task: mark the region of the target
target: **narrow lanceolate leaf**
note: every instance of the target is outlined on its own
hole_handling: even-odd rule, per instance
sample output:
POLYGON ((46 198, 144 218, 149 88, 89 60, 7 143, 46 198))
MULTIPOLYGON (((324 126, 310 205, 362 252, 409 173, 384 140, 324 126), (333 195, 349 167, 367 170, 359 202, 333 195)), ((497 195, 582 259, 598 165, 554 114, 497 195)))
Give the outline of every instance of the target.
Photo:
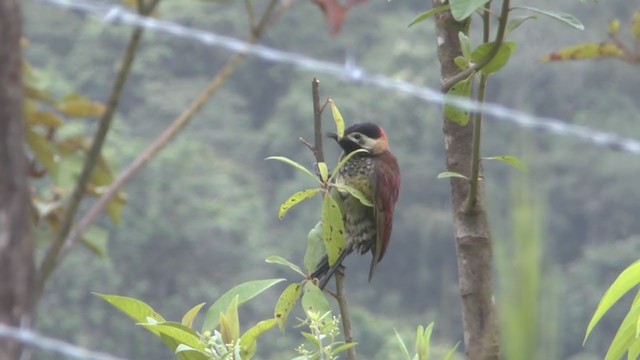
POLYGON ((522 171, 527 172, 528 172, 528 168, 520 159, 515 156, 495 156, 491 157, 485 157, 482 159, 486 160, 490 160, 499 161, 506 164, 514 167, 522 171))
POLYGON ((240 335, 240 327, 238 311, 238 295, 236 295, 230 304, 225 314, 220 313, 221 321, 221 331, 225 344, 235 343, 239 339, 240 335), (225 322, 224 327, 222 319, 224 317, 225 322))
MULTIPOLYGON (((145 303, 139 300, 133 298, 121 296, 100 294, 98 293, 92 293, 101 298, 131 318, 137 323, 143 323, 147 322, 151 319, 157 322, 164 322, 165 320, 162 316, 145 303)), ((149 329, 152 333, 159 336, 159 332, 157 330, 149 329)))
POLYGON ((363 149, 359 149, 357 150, 352 152, 342 158, 334 169, 332 173, 330 178, 333 179, 337 174, 341 168, 345 165, 347 161, 357 154, 368 153, 368 150, 363 149))
POLYGON ((284 331, 287 321, 288 316, 295 307, 301 296, 303 287, 302 284, 294 283, 296 284, 291 284, 283 291, 278 300, 275 307, 274 312, 274 317, 277 321, 281 331, 285 332, 284 331))
POLYGON ((325 162, 321 162, 317 164, 318 168, 321 178, 322 181, 325 182, 328 180, 328 168, 326 163, 325 162))
POLYGON ((350 343, 345 343, 337 347, 331 351, 331 355, 334 356, 336 356, 343 352, 356 346, 358 344, 355 342, 348 342, 350 343))
POLYGON ((468 180, 468 177, 459 173, 455 172, 448 171, 446 172, 442 172, 437 175, 437 179, 449 178, 454 177, 466 179, 468 180))
POLYGON ((206 303, 204 302, 195 306, 188 311, 182 318, 181 323, 185 326, 192 328, 193 322, 195 318, 201 309, 206 303))
MULTIPOLYGON (((635 349, 630 349, 636 340, 635 334, 636 330, 636 323, 639 316, 640 318, 640 302, 638 302, 638 294, 635 300, 626 316, 625 317, 612 341, 605 357, 605 360, 619 360, 629 351, 635 352, 635 349)), ((630 359, 637 359, 637 357, 629 358, 630 359)))
POLYGON ((310 230, 307 237, 308 243, 304 258, 304 267, 307 273, 309 274, 313 272, 319 264, 326 252, 322 238, 322 223, 320 220, 313 229, 310 230))
POLYGON ((640 261, 637 261, 622 272, 605 293, 600 301, 592 318, 587 328, 584 340, 585 342, 593 329, 602 318, 616 302, 630 290, 635 287, 640 283, 640 261))
POLYGON ((445 11, 449 10, 450 6, 448 5, 440 5, 442 6, 435 7, 431 9, 420 15, 409 24, 408 27, 410 27, 416 24, 424 21, 436 15, 445 11))
POLYGON ((94 118, 102 116, 105 111, 105 106, 102 104, 96 103, 85 97, 80 95, 74 95, 67 97, 56 104, 56 109, 66 116, 71 117, 94 118))
POLYGON ((312 197, 318 194, 322 189, 308 189, 301 191, 297 192, 290 196, 286 201, 281 204, 279 211, 279 215, 280 221, 284 219, 287 213, 291 208, 312 197))
POLYGON ((411 358, 407 348, 399 333, 398 333, 396 329, 394 329, 395 335, 400 347, 401 353, 403 354, 403 358, 406 360, 411 360, 411 358))
POLYGON ((457 342, 455 346, 447 353, 443 360, 451 360, 456 353, 458 347, 460 343, 461 342, 457 342))
POLYGON ((108 258, 108 243, 109 235, 108 231, 102 228, 96 226, 92 226, 85 232, 81 238, 81 243, 91 251, 101 258, 108 258))
POLYGON ((458 36, 463 56, 464 57, 468 59, 470 57, 471 51, 471 46, 469 37, 463 32, 461 30, 458 34, 458 36))
POLYGON ((350 186, 343 184, 333 184, 332 186, 344 192, 346 191, 347 192, 351 195, 358 199, 362 204, 366 206, 373 207, 373 205, 372 201, 365 196, 362 192, 350 186))
POLYGON ((303 276, 305 276, 304 272, 300 269, 300 267, 296 265, 284 258, 279 256, 271 256, 264 260, 268 263, 273 263, 283 265, 288 267, 294 271, 302 275, 303 276))
POLYGON ((184 344, 181 344, 176 347, 175 352, 179 360, 210 360, 210 356, 204 351, 196 349, 184 344))
POLYGON ((587 43, 572 46, 559 50, 544 56, 539 60, 543 62, 558 61, 571 61, 617 57, 623 57, 625 53, 624 49, 620 48, 616 43, 587 43))
POLYGON ((257 280, 246 282, 236 286, 225 293, 208 309, 204 323, 202 328, 202 332, 207 331, 211 331, 219 324, 219 313, 227 309, 235 297, 238 296, 238 307, 261 293, 276 284, 285 280, 286 279, 267 279, 265 280, 257 280))
POLYGON ((450 0, 451 12, 453 16, 457 21, 461 21, 469 17, 472 13, 481 8, 481 7, 490 0, 450 0))
POLYGON ((50 112, 39 111, 31 112, 31 113, 27 112, 25 116, 28 124, 31 125, 41 125, 45 127, 54 129, 59 127, 63 125, 63 121, 59 117, 54 114, 50 112))
POLYGON ((423 347, 422 351, 422 355, 421 357, 419 353, 419 360, 427 360, 429 359, 431 340, 431 335, 433 330, 434 324, 432 321, 423 332, 422 335, 422 341, 423 347))
POLYGON ((333 101, 334 100, 330 100, 330 104, 332 113, 336 127, 336 134, 338 135, 338 139, 342 139, 345 129, 345 125, 344 120, 339 110, 333 101))
MULTIPOLYGON (((516 43, 512 42, 505 42, 500 47, 494 58, 480 70, 484 75, 489 75, 498 71, 504 66, 506 65, 510 57, 517 47, 516 43)), ((493 42, 489 43, 485 43, 476 48, 471 55, 471 60, 473 63, 477 63, 485 59, 489 54, 494 46, 493 42)))
POLYGON ((444 112, 447 118, 452 121, 461 126, 466 126, 470 119, 470 114, 468 110, 463 109, 451 104, 451 99, 459 97, 462 98, 469 98, 471 94, 471 79, 469 78, 459 82, 450 89, 445 96, 445 103, 444 112))
POLYGON ((528 15, 530 16, 523 16, 515 17, 509 20, 508 24, 507 22, 506 32, 509 33, 513 31, 522 25, 526 21, 531 19, 535 20, 539 17, 532 15, 528 15))
POLYGON ((180 344, 184 344, 192 348, 203 351, 205 347, 203 343, 200 342, 198 334, 191 329, 179 323, 173 322, 163 322, 161 323, 141 323, 139 325, 154 333, 158 333, 161 338, 166 338, 162 340, 171 350, 175 351, 180 344), (163 341, 166 339, 173 341, 163 341))
POLYGON ((303 293, 301 301, 303 309, 309 317, 311 312, 322 316, 332 311, 330 305, 323 293, 317 285, 310 281, 305 283, 303 290, 303 293))
POLYGON ((242 336, 240 340, 241 352, 241 356, 243 360, 251 360, 256 353, 257 347, 257 339, 263 334, 271 329, 277 325, 277 319, 268 319, 260 322, 245 332, 242 336))
POLYGON ((324 197, 322 212, 322 236, 330 266, 334 266, 345 247, 345 236, 344 225, 341 212, 336 202, 330 194, 324 197))
POLYGON ((272 157, 267 157, 266 160, 274 160, 282 162, 287 164, 303 172, 311 177, 316 181, 320 183, 322 182, 317 178, 317 176, 300 164, 288 158, 280 156, 270 156, 272 157))
POLYGON ((525 9, 539 13, 560 21, 579 30, 584 30, 584 26, 578 19, 571 15, 566 13, 554 11, 542 10, 537 8, 525 6, 519 6, 520 9, 525 9))

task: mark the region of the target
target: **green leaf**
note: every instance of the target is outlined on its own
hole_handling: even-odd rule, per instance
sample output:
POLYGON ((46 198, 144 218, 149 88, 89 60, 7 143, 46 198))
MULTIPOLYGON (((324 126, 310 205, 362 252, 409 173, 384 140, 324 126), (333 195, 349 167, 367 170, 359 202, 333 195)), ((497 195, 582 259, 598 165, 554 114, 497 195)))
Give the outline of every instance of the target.
POLYGON ((108 249, 107 245, 109 236, 109 232, 102 228, 96 226, 92 226, 83 234, 80 240, 82 244, 101 258, 108 258, 108 249))
POLYGON ((239 338, 240 332, 239 328, 240 326, 239 322, 238 309, 238 295, 236 295, 231 303, 230 303, 226 313, 220 313, 220 327, 222 338, 225 344, 231 344, 236 342, 239 338))
POLYGON ((445 171, 447 172, 442 172, 437 175, 437 179, 449 178, 454 177, 466 179, 468 180, 468 177, 465 176, 459 173, 455 172, 445 171))
POLYGON ((201 342, 197 333, 191 329, 179 323, 173 322, 162 322, 160 323, 140 323, 139 325, 154 333, 157 333, 158 336, 163 336, 172 340, 171 342, 164 342, 174 352, 181 343, 195 349, 204 351, 205 345, 201 342))
POLYGON ((367 153, 370 151, 363 149, 359 149, 357 150, 352 152, 341 158, 341 159, 338 164, 334 169, 330 178, 333 179, 338 173, 341 168, 345 165, 347 161, 357 154, 363 153, 367 153))
POLYGON ((27 143, 37 161, 44 166, 44 167, 50 175, 55 175, 57 170, 56 163, 56 152, 54 148, 44 136, 33 130, 29 129, 27 132, 26 137, 27 143))
POLYGON ((243 360, 251 360, 256 353, 257 347, 257 339, 263 334, 271 329, 278 324, 276 319, 269 319, 261 321, 257 324, 248 330, 244 333, 240 340, 241 352, 241 356, 243 360))
POLYGON ((305 200, 309 199, 318 194, 322 189, 308 189, 301 191, 297 192, 290 196, 286 201, 281 204, 279 211, 279 216, 280 220, 283 220, 289 210, 293 207, 299 204, 305 200))
POLYGON ((445 103, 444 112, 447 118, 452 121, 461 126, 466 126, 470 119, 470 114, 468 110, 462 109, 451 104, 451 99, 460 97, 469 98, 471 94, 471 79, 469 78, 455 84, 447 93, 445 96, 445 103))
POLYGON ((341 212, 336 202, 331 195, 324 196, 322 211, 322 236, 329 262, 329 266, 334 266, 345 247, 345 234, 344 225, 341 212))
POLYGON ((464 70, 468 68, 469 66, 469 61, 463 56, 459 56, 461 55, 454 57, 454 63, 462 70, 464 70))
POLYGON ((461 342, 457 342, 455 346, 447 353, 443 360, 451 360, 456 353, 458 347, 460 343, 461 342))
POLYGON ((320 184, 321 182, 317 177, 317 176, 300 164, 288 158, 280 156, 270 156, 272 157, 268 157, 264 160, 274 160, 282 162, 291 166, 303 172, 311 177, 320 184))
POLYGON ((306 276, 302 270, 301 271, 300 267, 294 264, 282 257, 278 256, 271 256, 264 260, 268 263, 273 263, 283 265, 289 267, 289 268, 303 276, 306 276))
POLYGON ((331 108, 332 113, 336 127, 336 134, 338 135, 338 139, 342 139, 345 129, 345 125, 344 120, 340 112, 337 107, 333 101, 334 100, 329 100, 331 108))
POLYGON ((307 332, 301 332, 302 335, 313 344, 316 349, 321 349, 322 347, 322 342, 312 334, 307 332))
POLYGON ((331 351, 331 355, 334 356, 335 356, 343 352, 356 346, 357 344, 357 342, 348 342, 350 343, 345 343, 337 347, 331 351))
POLYGON ((493 160, 502 162, 506 164, 514 167, 524 172, 528 172, 528 168, 520 159, 515 156, 509 156, 511 155, 507 156, 499 156, 487 157, 483 157, 484 160, 493 160))
POLYGON ((624 270, 612 284, 602 297, 588 326, 583 343, 584 344, 593 329, 601 319, 618 300, 630 290, 637 286, 640 282, 640 260, 634 263, 624 270))
MULTIPOLYGON (((480 70, 484 75, 489 75, 498 71, 506 65, 511 55, 515 50, 517 46, 514 42, 504 42, 501 46, 494 58, 480 70)), ((474 50, 471 56, 471 61, 474 63, 479 63, 488 56, 494 45, 493 41, 490 43, 484 43, 474 50)))
POLYGON ((525 6, 519 6, 518 9, 524 9, 539 13, 550 17, 560 21, 573 27, 579 30, 584 30, 584 26, 578 19, 571 15, 566 13, 554 11, 542 10, 537 8, 525 6))
POLYGON ((325 162, 321 162, 317 164, 320 173, 321 179, 324 183, 325 182, 328 180, 328 168, 326 163, 325 162))
POLYGON ((507 24, 506 31, 507 34, 513 31, 519 27, 525 22, 528 20, 532 19, 537 20, 538 17, 533 15, 528 15, 530 16, 523 16, 515 17, 509 20, 507 24))
POLYGON ((324 294, 317 285, 310 281, 305 283, 303 290, 303 293, 301 301, 303 309, 309 318, 311 312, 318 314, 321 316, 323 316, 331 311, 331 307, 324 294))
POLYGON ((201 309, 206 303, 204 302, 195 306, 188 311, 182 318, 181 323, 185 326, 192 328, 192 325, 195 318, 201 309))
MULTIPOLYGON (((101 298, 131 318, 137 323, 143 323, 147 322, 151 319, 157 322, 165 322, 166 320, 158 313, 145 303, 134 298, 112 295, 101 294, 93 292, 92 294, 101 298)), ((155 330, 148 329, 153 333, 159 337, 159 331, 155 330)))
MULTIPOLYGON (((639 316, 640 318, 640 302, 639 302, 635 300, 628 313, 622 322, 605 356, 605 360, 620 360, 633 344, 636 339, 635 335, 636 329, 636 323, 639 316)), ((640 295, 640 291, 636 297, 636 298, 637 300, 640 295)))
POLYGON ((184 354, 184 358, 188 360, 210 360, 210 356, 204 351, 193 348, 184 344, 179 344, 175 350, 175 354, 179 356, 184 354))
POLYGON ((405 360, 411 360, 411 358, 407 348, 405 344, 400 335, 394 327, 394 331, 399 344, 400 348, 405 360))
POLYGON ((228 307, 236 296, 238 296, 238 306, 240 306, 253 298, 274 285, 285 280, 281 278, 279 279, 271 279, 250 281, 236 286, 225 293, 208 309, 204 323, 202 328, 202 332, 207 331, 211 331, 219 324, 219 313, 228 307))
POLYGON ((309 231, 307 238, 308 242, 307 247, 304 258, 304 267, 308 274, 312 273, 316 268, 322 259, 325 254, 325 248, 322 237, 322 223, 321 221, 316 224, 314 228, 309 231))
POLYGON ((420 15, 409 24, 408 27, 410 27, 416 24, 424 21, 436 15, 445 11, 449 10, 450 6, 448 5, 440 5, 442 6, 435 7, 427 11, 420 15))
POLYGON ((430 351, 430 340, 434 325, 433 322, 428 325, 426 329, 423 329, 421 325, 418 328, 416 338, 416 351, 418 355, 418 360, 428 360, 430 351), (420 346, 417 345, 420 344, 420 346))
POLYGON ((451 12, 455 20, 460 21, 464 20, 468 17, 478 9, 490 0, 450 0, 451 12))
POLYGON ((295 307, 301 296, 303 287, 300 283, 295 283, 289 285, 282 293, 279 298, 276 304, 274 311, 274 317, 278 322, 280 329, 284 332, 288 316, 295 307))
POLYGON ((358 199, 362 204, 369 207, 373 207, 373 203, 360 191, 350 186, 343 184, 332 184, 332 186, 343 192, 347 192, 351 195, 358 199))
POLYGON ((458 36, 461 48, 462 54, 463 57, 467 59, 470 57, 471 51, 471 46, 469 37, 463 32, 461 30, 459 33, 458 31, 458 36))

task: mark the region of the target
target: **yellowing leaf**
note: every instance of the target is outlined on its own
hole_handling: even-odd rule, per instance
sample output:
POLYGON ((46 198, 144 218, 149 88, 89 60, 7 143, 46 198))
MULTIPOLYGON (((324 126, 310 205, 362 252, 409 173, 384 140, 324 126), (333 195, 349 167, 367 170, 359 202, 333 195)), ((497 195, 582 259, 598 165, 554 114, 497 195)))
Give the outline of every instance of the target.
POLYGON ((244 333, 240 340, 241 350, 241 358, 244 360, 248 360, 252 359, 256 352, 257 346, 257 339, 263 334, 267 331, 273 328, 277 323, 277 319, 268 319, 260 322, 248 330, 244 333))
POLYGON ((40 111, 34 112, 27 112, 25 117, 26 117, 27 122, 30 126, 35 125, 41 125, 48 128, 57 128, 63 124, 63 121, 59 117, 52 113, 40 111))
POLYGON ((542 57, 540 61, 544 62, 557 61, 570 61, 592 59, 597 59, 609 57, 623 57, 625 53, 624 50, 614 43, 589 43, 585 44, 581 44, 568 47, 557 51, 542 57))
POLYGON ((332 112, 332 113, 336 127, 336 134, 338 135, 338 139, 342 139, 343 135, 344 135, 345 125, 344 120, 340 112, 337 107, 333 101, 334 100, 330 100, 330 104, 332 112))
POLYGON ((54 148, 44 136, 33 130, 29 129, 26 135, 27 143, 34 155, 38 162, 43 165, 49 174, 55 174, 56 170, 56 152, 54 148))
POLYGON ((276 255, 268 257, 265 261, 265 262, 269 263, 273 263, 289 267, 291 269, 299 274, 303 276, 305 276, 305 275, 302 271, 299 266, 296 265, 284 258, 280 256, 274 256, 276 255))
POLYGON ((331 195, 324 196, 322 211, 322 236, 329 262, 329 266, 334 266, 345 247, 345 234, 344 225, 341 212, 336 202, 331 195))
MULTIPOLYGON (((150 319, 157 322, 164 322, 165 320, 162 316, 145 303, 139 300, 133 298, 113 295, 107 295, 96 293, 92 293, 101 298, 134 320, 135 322, 140 323, 149 322, 150 319)), ((153 333, 159 336, 159 331, 156 329, 148 329, 153 333)))
POLYGON ((201 309, 206 303, 204 302, 195 306, 188 311, 183 317, 181 321, 182 324, 187 327, 192 328, 192 325, 195 318, 201 309))
POLYGON ((621 25, 621 23, 619 19, 613 19, 609 24, 609 33, 612 35, 614 35, 618 33, 621 25))
POLYGON ((331 312, 331 307, 323 293, 317 285, 310 281, 307 281, 304 286, 303 293, 301 301, 303 309, 309 318, 311 312, 315 313, 323 317, 326 313, 331 312))
POLYGON ((79 95, 75 95, 65 98, 56 104, 56 109, 66 116, 71 117, 93 118, 100 117, 105 113, 105 106, 102 104, 94 102, 85 97, 79 95))
POLYGON ((83 235, 81 239, 81 243, 86 247, 93 252, 98 256, 102 258, 108 257, 108 248, 107 246, 109 234, 107 230, 94 226, 86 231, 83 235))
POLYGON ((318 194, 322 189, 308 189, 301 191, 297 192, 290 196, 286 201, 281 204, 279 211, 279 216, 280 220, 283 220, 287 213, 291 208, 312 197, 318 194))
POLYGON ((288 316, 295 307, 302 293, 302 285, 297 283, 289 285, 282 293, 279 298, 276 304, 274 311, 274 317, 278 322, 280 329, 284 332, 288 316))

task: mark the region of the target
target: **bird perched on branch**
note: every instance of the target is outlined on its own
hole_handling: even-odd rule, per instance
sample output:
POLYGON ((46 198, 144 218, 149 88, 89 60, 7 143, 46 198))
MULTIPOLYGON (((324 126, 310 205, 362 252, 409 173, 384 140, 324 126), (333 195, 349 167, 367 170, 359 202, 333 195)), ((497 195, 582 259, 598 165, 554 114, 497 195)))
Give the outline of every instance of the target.
POLYGON ((324 288, 328 281, 347 255, 355 249, 362 254, 371 251, 372 259, 369 275, 370 282, 377 264, 385 254, 391 235, 394 211, 401 187, 401 178, 397 160, 390 150, 387 136, 383 129, 374 123, 358 123, 346 129, 343 137, 339 138, 337 134, 333 133, 327 134, 337 142, 344 152, 342 157, 360 149, 368 150, 356 154, 348 160, 340 170, 336 179, 336 184, 345 184, 358 190, 371 200, 373 207, 364 205, 358 199, 346 192, 337 191, 336 199, 341 205, 346 235, 346 246, 335 265, 330 267, 326 255, 311 276, 319 280, 320 288, 324 288))

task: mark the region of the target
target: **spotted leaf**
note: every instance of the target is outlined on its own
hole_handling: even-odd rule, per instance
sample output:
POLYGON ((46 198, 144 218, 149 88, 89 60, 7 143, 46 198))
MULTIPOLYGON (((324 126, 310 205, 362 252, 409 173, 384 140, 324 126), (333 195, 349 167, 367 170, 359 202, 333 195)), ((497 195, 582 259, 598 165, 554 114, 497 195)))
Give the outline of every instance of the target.
POLYGON ((319 193, 322 189, 309 189, 297 192, 292 195, 280 206, 279 215, 280 220, 283 220, 287 213, 291 208, 312 197, 319 193))
POLYGON ((295 283, 290 285, 283 291, 278 300, 275 307, 274 312, 274 317, 277 321, 281 331, 284 331, 286 324, 288 316, 295 307, 301 296, 303 287, 302 284, 295 283))
POLYGON ((345 247, 345 234, 344 225, 340 208, 332 196, 328 195, 324 197, 322 212, 322 236, 330 266, 334 266, 345 247))

